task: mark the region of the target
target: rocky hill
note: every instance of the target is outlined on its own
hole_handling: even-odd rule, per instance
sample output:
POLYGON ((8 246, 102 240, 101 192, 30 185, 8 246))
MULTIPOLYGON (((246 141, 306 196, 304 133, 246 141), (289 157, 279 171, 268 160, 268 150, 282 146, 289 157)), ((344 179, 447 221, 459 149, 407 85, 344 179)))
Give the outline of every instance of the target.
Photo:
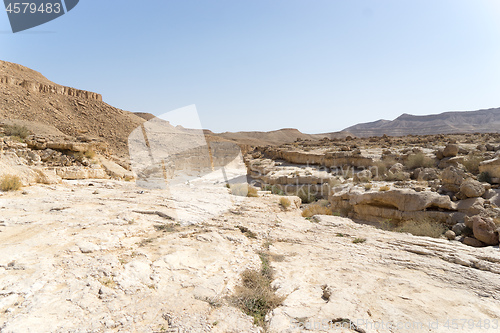
POLYGON ((17 64, 0 61, 0 121, 18 122, 39 134, 43 128, 44 134, 63 135, 75 138, 79 137, 84 141, 99 141, 107 143, 115 154, 119 156, 127 156, 127 138, 131 131, 143 123, 144 119, 130 112, 113 107, 103 102, 100 94, 59 85, 50 81, 41 74, 31 69, 17 64))
POLYGON ((434 115, 417 116, 408 114, 404 114, 391 121, 387 120, 379 120, 374 122, 362 123, 347 128, 344 130, 352 133, 357 136, 362 137, 389 135, 392 136, 402 136, 410 134, 417 135, 445 134, 456 133, 476 133, 500 132, 500 108, 493 108, 484 110, 461 112, 445 112, 440 114, 434 115))

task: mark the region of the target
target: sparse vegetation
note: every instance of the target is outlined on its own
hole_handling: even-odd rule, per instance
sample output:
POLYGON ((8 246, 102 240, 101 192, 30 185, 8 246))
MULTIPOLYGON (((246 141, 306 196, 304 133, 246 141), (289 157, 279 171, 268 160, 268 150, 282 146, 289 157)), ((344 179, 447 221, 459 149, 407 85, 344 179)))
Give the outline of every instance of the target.
POLYGON ((273 279, 273 271, 270 265, 269 254, 261 252, 259 254, 262 264, 261 270, 245 270, 241 275, 242 281, 242 285, 236 287, 235 294, 232 299, 234 304, 240 308, 245 313, 254 318, 254 324, 265 327, 265 315, 281 304, 284 298, 275 294, 276 289, 270 286, 273 279))
POLYGON ((474 174, 478 174, 479 172, 479 165, 484 159, 479 155, 475 154, 471 154, 466 157, 462 163, 470 173, 474 174))
POLYGON ((302 216, 307 218, 316 215, 333 215, 331 208, 322 205, 320 204, 314 203, 309 205, 302 211, 302 216))
POLYGON ((84 152, 84 156, 88 159, 90 160, 95 158, 96 156, 96 155, 95 151, 91 150, 88 150, 84 152))
POLYGON ((5 192, 6 191, 15 191, 19 190, 22 186, 22 184, 21 180, 18 176, 14 175, 4 175, 0 180, 0 190, 5 192))
POLYGON ((238 196, 257 197, 258 197, 257 189, 247 184, 231 184, 230 186, 231 194, 238 196))
POLYGON ((19 138, 24 139, 32 133, 24 126, 16 125, 4 125, 4 131, 5 135, 19 138))
POLYGON ((365 190, 367 190, 367 191, 371 189, 373 185, 370 183, 368 183, 364 185, 365 190))
POLYGON ((356 238, 351 242, 355 244, 362 243, 366 242, 366 238, 356 238))
POLYGON ((409 155, 405 165, 408 169, 413 169, 421 167, 433 167, 434 165, 434 160, 423 153, 419 151, 419 153, 409 155))
POLYGON ((426 236, 436 238, 438 238, 446 232, 447 228, 440 223, 427 219, 422 220, 414 220, 406 221, 400 224, 393 229, 393 231, 409 233, 418 236, 426 236))
POLYGON ((291 205, 290 199, 286 198, 287 197, 284 197, 280 198, 279 204, 284 208, 286 209, 290 207, 291 205))

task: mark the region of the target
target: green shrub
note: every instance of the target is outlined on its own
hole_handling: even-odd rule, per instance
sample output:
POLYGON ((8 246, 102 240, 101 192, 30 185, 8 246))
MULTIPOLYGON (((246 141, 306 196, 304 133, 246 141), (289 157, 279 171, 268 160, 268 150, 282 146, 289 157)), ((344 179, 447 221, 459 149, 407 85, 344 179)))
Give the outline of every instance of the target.
POLYGON ((15 191, 19 190, 22 186, 22 183, 19 177, 14 175, 5 175, 1 178, 0 183, 0 190, 5 191, 15 191))
POLYGON ((406 168, 413 169, 421 167, 433 167, 435 163, 433 159, 427 156, 423 153, 419 152, 419 153, 409 155, 407 160, 405 164, 406 168))

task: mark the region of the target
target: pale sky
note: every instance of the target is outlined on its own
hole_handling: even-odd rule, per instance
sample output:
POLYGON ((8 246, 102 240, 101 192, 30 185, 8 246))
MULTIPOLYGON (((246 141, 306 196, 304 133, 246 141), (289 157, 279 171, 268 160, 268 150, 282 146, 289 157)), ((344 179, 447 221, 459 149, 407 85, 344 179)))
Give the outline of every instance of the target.
POLYGON ((195 103, 203 127, 215 131, 268 130, 292 127, 307 133, 333 132, 361 122, 395 118, 403 113, 424 114, 500 107, 500 0, 383 0, 377 1, 355 0, 176 0, 131 1, 127 0, 82 0, 72 11, 53 21, 24 32, 12 34, 5 11, 0 14, 0 59, 21 64, 37 70, 56 83, 101 93, 105 102, 125 110, 147 112, 158 115, 195 103))

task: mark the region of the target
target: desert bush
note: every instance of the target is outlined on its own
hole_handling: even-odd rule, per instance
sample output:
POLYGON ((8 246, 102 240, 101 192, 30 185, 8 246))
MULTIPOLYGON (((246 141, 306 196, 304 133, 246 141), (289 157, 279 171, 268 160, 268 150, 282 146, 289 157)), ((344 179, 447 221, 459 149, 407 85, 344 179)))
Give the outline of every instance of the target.
POLYGON ((254 324, 265 327, 265 316, 271 311, 282 303, 285 297, 276 296, 276 289, 271 286, 273 278, 273 271, 269 261, 269 255, 265 253, 259 253, 262 264, 261 270, 246 270, 241 274, 242 284, 235 288, 235 294, 232 299, 233 303, 241 309, 245 313, 254 318, 254 324))
POLYGON ((433 221, 429 219, 424 219, 422 220, 414 220, 406 221, 395 227, 393 231, 410 233, 416 236, 426 236, 436 238, 438 238, 446 232, 447 228, 440 223, 433 221))
POLYGON ((95 151, 91 150, 88 150, 84 152, 84 156, 88 159, 93 159, 97 156, 96 155, 95 151))
POLYGON ((247 184, 231 184, 230 186, 231 194, 238 196, 256 197, 258 196, 257 191, 257 189, 247 184))
POLYGON ((409 155, 407 161, 405 162, 405 166, 410 169, 413 169, 421 167, 433 167, 434 165, 434 160, 423 153, 419 152, 419 153, 409 155))
POLYGON ((491 184, 492 183, 492 179, 489 173, 485 171, 483 172, 481 172, 478 176, 478 181, 482 182, 486 182, 491 184))
POLYGON ((22 183, 19 177, 15 175, 5 175, 1 178, 0 183, 0 190, 3 191, 15 191, 19 190, 22 186, 22 183))
POLYGON ((316 215, 333 215, 331 208, 315 203, 311 204, 304 208, 303 213, 302 211, 302 216, 307 218, 316 215))
POLYGON ((373 185, 370 183, 368 183, 364 185, 365 190, 370 190, 371 189, 373 185))
POLYGON ((468 155, 464 160, 462 163, 470 173, 474 174, 478 174, 479 172, 479 164, 485 159, 480 156, 481 155, 474 154, 472 155, 468 155))
POLYGON ((308 186, 304 186, 297 192, 297 196, 301 198, 303 204, 304 203, 310 203, 316 201, 316 195, 312 193, 311 192, 308 186))
POLYGON ((286 209, 290 207, 291 205, 291 203, 289 199, 285 197, 281 197, 279 201, 279 203, 282 207, 286 209))
POLYGON ((5 125, 4 127, 4 131, 5 135, 10 136, 18 137, 22 139, 24 139, 29 135, 32 133, 24 126, 16 125, 5 125))

